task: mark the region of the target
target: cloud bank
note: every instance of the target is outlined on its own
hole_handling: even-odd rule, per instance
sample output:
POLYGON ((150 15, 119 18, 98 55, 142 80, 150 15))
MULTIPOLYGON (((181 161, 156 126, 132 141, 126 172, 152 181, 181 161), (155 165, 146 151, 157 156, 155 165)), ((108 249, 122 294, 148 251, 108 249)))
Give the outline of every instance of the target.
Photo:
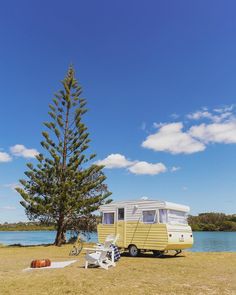
POLYGON ((161 151, 168 152, 173 154, 184 153, 189 154, 205 150, 205 145, 192 137, 188 132, 183 132, 183 123, 181 122, 166 124, 160 127, 158 131, 154 134, 149 135, 146 139, 142 144, 142 147, 154 150, 155 151, 161 151))
POLYGON ((25 147, 26 146, 20 144, 16 144, 15 146, 10 147, 10 151, 12 154, 13 155, 18 157, 31 158, 35 158, 35 156, 39 154, 37 150, 35 149, 29 149, 25 147))
POLYGON ((164 164, 160 163, 150 163, 143 161, 131 161, 127 159, 124 155, 118 154, 110 154, 110 155, 105 158, 105 159, 97 161, 96 164, 99 165, 104 165, 106 169, 121 168, 125 168, 130 172, 137 175, 155 175, 166 172, 167 170, 166 166, 164 164))
POLYGON ((197 120, 206 121, 208 122, 201 122, 197 125, 195 124, 186 129, 183 122, 174 122, 162 124, 153 123, 157 130, 155 133, 148 136, 142 143, 142 147, 156 151, 168 152, 172 154, 178 154, 182 153, 186 154, 190 154, 203 151, 207 148, 207 145, 216 143, 221 144, 236 144, 236 117, 234 113, 234 106, 215 109, 211 113, 206 108, 191 114, 186 115, 188 119, 196 121, 197 120))
POLYGON ((105 158, 105 159, 97 161, 96 164, 99 165, 103 165, 107 168, 109 169, 118 168, 125 168, 133 164, 134 163, 130 161, 125 158, 126 157, 120 154, 110 154, 110 155, 105 158))
POLYGON ((138 162, 137 162, 128 168, 129 171, 134 174, 141 175, 145 175, 143 174, 150 175, 155 175, 166 172, 167 170, 166 166, 164 164, 160 163, 155 163, 157 164, 149 163, 144 161, 140 161, 138 162))

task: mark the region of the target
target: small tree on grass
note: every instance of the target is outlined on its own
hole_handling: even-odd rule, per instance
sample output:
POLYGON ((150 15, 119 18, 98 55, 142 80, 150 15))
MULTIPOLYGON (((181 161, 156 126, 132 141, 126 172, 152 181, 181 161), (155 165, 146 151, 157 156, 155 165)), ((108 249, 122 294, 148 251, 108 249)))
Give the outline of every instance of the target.
POLYGON ((50 109, 49 114, 52 121, 44 123, 49 132, 42 132, 44 139, 41 144, 45 150, 45 154, 40 154, 36 156, 38 162, 36 166, 31 163, 27 164, 28 170, 25 174, 28 180, 20 179, 22 187, 16 189, 23 199, 20 203, 25 209, 26 213, 30 220, 38 220, 44 222, 52 222, 56 224, 57 228, 57 233, 55 241, 55 245, 59 246, 66 241, 65 236, 66 230, 70 229, 75 226, 76 222, 80 223, 80 218, 82 223, 102 204, 111 201, 107 198, 111 194, 104 183, 105 177, 102 171, 102 166, 87 163, 95 157, 95 155, 88 155, 87 150, 90 142, 89 135, 87 128, 82 121, 83 115, 87 112, 85 99, 80 97, 82 91, 75 77, 74 69, 70 67, 64 80, 62 81, 63 89, 58 92, 53 99, 53 103, 49 105, 50 109))

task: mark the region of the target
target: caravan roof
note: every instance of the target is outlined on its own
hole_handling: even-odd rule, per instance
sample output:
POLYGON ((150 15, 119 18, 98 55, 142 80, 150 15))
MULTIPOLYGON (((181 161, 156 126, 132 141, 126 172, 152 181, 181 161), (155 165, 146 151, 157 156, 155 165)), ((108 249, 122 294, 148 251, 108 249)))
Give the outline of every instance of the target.
POLYGON ((125 207, 134 205, 143 206, 147 205, 155 207, 162 209, 168 209, 186 212, 189 212, 190 210, 191 209, 187 206, 175 203, 157 200, 141 200, 143 199, 139 200, 124 201, 116 202, 112 202, 109 204, 104 205, 100 206, 99 210, 101 211, 105 211, 111 209, 115 207, 125 207))

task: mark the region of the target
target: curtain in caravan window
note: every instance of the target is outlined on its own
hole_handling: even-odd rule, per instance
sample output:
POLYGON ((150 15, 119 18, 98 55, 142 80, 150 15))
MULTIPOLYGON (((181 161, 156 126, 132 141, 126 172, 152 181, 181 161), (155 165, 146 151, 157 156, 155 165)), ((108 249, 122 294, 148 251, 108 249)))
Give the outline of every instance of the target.
POLYGON ((154 210, 150 210, 146 211, 143 211, 143 222, 146 223, 154 223, 155 221, 156 211, 154 210))
POLYGON ((103 224, 114 224, 114 213, 110 212, 108 213, 103 213, 103 224))
POLYGON ((187 224, 187 216, 186 212, 179 211, 175 210, 169 210, 168 219, 169 223, 172 224, 187 224))
POLYGON ((167 210, 165 209, 160 209, 159 212, 159 219, 160 223, 162 223, 166 224, 167 222, 167 210))

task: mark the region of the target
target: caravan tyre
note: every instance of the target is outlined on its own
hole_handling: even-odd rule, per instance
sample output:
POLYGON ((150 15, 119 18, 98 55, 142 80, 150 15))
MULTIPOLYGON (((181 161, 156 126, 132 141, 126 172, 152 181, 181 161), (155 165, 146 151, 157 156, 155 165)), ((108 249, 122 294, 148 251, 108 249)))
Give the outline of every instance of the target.
POLYGON ((135 245, 130 245, 129 248, 129 255, 132 257, 137 257, 140 251, 139 250, 135 245))

